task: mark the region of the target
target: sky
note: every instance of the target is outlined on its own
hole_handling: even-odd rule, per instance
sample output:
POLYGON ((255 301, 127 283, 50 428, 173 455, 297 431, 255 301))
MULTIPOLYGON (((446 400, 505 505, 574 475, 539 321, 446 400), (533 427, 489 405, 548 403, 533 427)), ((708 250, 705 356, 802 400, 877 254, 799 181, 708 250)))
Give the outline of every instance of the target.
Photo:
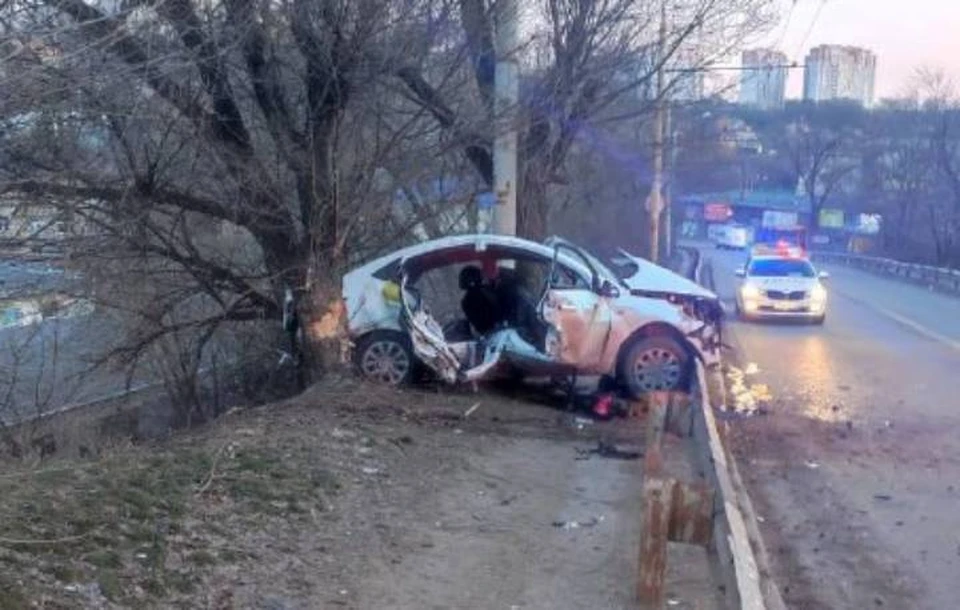
MULTIPOLYGON (((761 40, 759 45, 780 48, 790 60, 802 64, 809 49, 820 44, 841 44, 865 47, 877 54, 876 99, 903 95, 916 67, 925 67, 943 70, 960 86, 960 0, 778 0, 782 6, 783 18, 779 26, 761 40)), ((790 70, 786 96, 796 98, 802 96, 802 69, 790 70)))

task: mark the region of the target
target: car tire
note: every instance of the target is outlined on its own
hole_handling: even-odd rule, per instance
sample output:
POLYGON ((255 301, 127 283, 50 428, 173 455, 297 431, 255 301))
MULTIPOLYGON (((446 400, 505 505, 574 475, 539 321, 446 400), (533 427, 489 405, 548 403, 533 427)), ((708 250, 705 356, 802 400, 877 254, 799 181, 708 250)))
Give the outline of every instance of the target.
POLYGON ((689 376, 691 358, 688 352, 678 340, 668 336, 641 337, 631 342, 626 348, 619 363, 618 377, 622 386, 630 398, 635 400, 651 392, 680 390, 684 388, 689 376))
POLYGON ((382 330, 367 334, 358 341, 354 353, 354 364, 362 377, 366 380, 392 386, 408 385, 415 377, 418 366, 408 335, 398 331, 382 330))

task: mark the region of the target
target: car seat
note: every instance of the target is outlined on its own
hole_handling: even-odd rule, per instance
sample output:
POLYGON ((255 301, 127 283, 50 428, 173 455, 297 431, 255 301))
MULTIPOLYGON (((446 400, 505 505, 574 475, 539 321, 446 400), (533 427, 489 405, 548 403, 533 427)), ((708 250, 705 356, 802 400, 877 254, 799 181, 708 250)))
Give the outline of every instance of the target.
POLYGON ((523 288, 517 271, 510 268, 501 268, 498 276, 496 293, 500 309, 507 324, 516 330, 525 340, 539 347, 542 332, 537 313, 536 304, 523 288))
POLYGON ((461 301, 461 308, 465 316, 476 332, 482 335, 491 331, 503 318, 502 311, 496 293, 484 281, 482 270, 475 266, 467 266, 462 269, 459 275, 459 287, 465 293, 461 301))

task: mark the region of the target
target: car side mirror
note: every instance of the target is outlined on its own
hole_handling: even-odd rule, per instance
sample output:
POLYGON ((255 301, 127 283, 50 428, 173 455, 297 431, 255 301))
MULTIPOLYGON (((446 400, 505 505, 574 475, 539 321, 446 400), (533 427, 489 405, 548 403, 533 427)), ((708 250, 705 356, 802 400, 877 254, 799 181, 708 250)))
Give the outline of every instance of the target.
POLYGON ((830 278, 830 276, 829 272, 825 271, 820 271, 818 275, 819 279, 822 280, 826 280, 830 278))
POLYGON ((597 291, 600 296, 607 298, 616 298, 620 296, 620 289, 608 280, 604 280, 597 291))
POLYGON ((746 272, 745 268, 741 267, 737 269, 736 269, 735 273, 736 277, 740 278, 744 278, 746 276, 746 272))

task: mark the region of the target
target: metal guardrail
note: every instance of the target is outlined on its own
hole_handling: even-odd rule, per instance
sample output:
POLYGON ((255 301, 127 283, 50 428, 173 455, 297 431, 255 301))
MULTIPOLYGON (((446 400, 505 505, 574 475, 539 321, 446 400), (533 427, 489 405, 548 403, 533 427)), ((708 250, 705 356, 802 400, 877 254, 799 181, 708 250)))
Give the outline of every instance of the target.
POLYGON ((902 262, 892 259, 845 253, 837 253, 812 251, 811 255, 815 261, 841 264, 860 269, 884 276, 897 278, 947 293, 960 295, 960 270, 947 269, 928 265, 922 265, 902 262))
MULTIPOLYGON (((749 497, 732 457, 722 442, 719 423, 714 416, 715 402, 706 370, 698 361, 695 379, 688 396, 658 393, 650 395, 647 400, 646 442, 643 466, 644 478, 642 499, 643 511, 637 592, 642 608, 664 608, 668 542, 705 546, 722 595, 722 607, 734 610, 784 610, 784 604, 770 574, 769 563, 749 497), (680 439, 697 474, 692 478, 678 477, 665 466, 665 450, 673 445, 664 444, 665 435, 680 439)), ((702 258, 697 248, 683 248, 682 273, 697 281, 702 281, 702 258)), ((725 391, 719 383, 719 401, 725 391)))

